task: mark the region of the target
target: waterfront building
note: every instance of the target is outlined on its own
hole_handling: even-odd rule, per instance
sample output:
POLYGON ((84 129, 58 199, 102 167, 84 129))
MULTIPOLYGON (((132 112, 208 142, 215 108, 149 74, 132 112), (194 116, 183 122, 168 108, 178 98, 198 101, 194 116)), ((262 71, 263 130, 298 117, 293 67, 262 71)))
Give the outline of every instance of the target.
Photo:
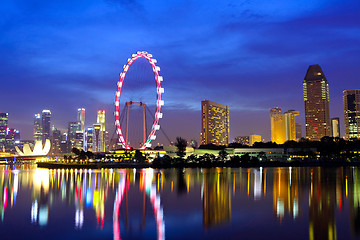
POLYGON ((79 132, 76 132, 75 139, 73 139, 71 143, 72 143, 72 146, 78 149, 82 150, 84 147, 84 135, 81 131, 77 131, 79 132))
POLYGON ((77 132, 81 132, 81 127, 79 122, 69 122, 68 127, 68 131, 67 140, 69 140, 76 139, 76 136, 77 132))
POLYGON ((201 101, 201 112, 202 116, 201 125, 202 129, 201 136, 201 144, 204 145, 208 144, 223 145, 227 145, 229 142, 229 108, 228 106, 213 102, 208 100, 201 101))
POLYGON ((20 144, 20 131, 16 129, 8 128, 7 127, 6 136, 5 151, 14 153, 15 151, 15 146, 21 145, 20 144))
POLYGON ((354 90, 347 90, 343 91, 344 114, 345 130, 345 137, 347 140, 356 138, 360 138, 360 92, 359 88, 354 90))
POLYGON ((249 140, 249 136, 237 136, 239 137, 235 137, 235 143, 239 143, 240 144, 249 146, 250 144, 249 140))
POLYGON ((93 139, 92 137, 93 145, 92 143, 93 152, 100 152, 101 150, 101 124, 93 124, 93 139))
POLYGON ((42 120, 41 115, 42 114, 38 113, 36 115, 35 113, 34 124, 34 132, 33 130, 34 136, 34 140, 37 141, 41 141, 42 139, 42 120))
POLYGON ((93 137, 94 131, 93 127, 88 127, 85 132, 84 143, 84 150, 87 151, 93 151, 93 137))
POLYGON ((285 112, 283 116, 285 128, 285 141, 294 140, 295 142, 296 138, 296 133, 295 116, 299 116, 299 111, 292 110, 288 110, 290 111, 285 112))
POLYGON ((61 146, 62 136, 61 131, 57 129, 54 126, 52 129, 52 147, 51 152, 54 153, 61 153, 61 146))
POLYGON ((296 139, 298 140, 302 138, 302 125, 299 123, 295 123, 296 133, 296 139))
POLYGON ((306 138, 310 140, 319 140, 325 136, 331 136, 331 129, 329 109, 329 85, 327 80, 320 66, 318 64, 309 66, 305 78, 303 82, 303 89, 305 109, 305 114, 306 138))
POLYGON ((46 139, 50 139, 50 134, 51 136, 50 129, 50 124, 51 114, 50 110, 46 110, 46 109, 42 111, 42 118, 41 122, 42 134, 42 140, 45 144, 46 139))
POLYGON ((270 113, 271 129, 271 141, 276 143, 281 144, 285 142, 285 126, 283 122, 282 111, 281 113, 281 108, 277 107, 275 108, 270 109, 270 113))
POLYGON ((253 146, 255 142, 262 142, 261 137, 261 135, 250 135, 249 138, 249 145, 252 146, 253 146))
POLYGON ((69 145, 70 150, 73 148, 83 149, 83 146, 79 144, 81 143, 79 142, 83 143, 83 139, 79 139, 81 134, 82 137, 83 135, 81 132, 81 126, 80 122, 69 122, 68 129, 67 141, 69 145))
POLYGON ((4 152, 5 151, 6 137, 6 133, 8 125, 8 113, 0 113, 0 152, 4 152))
POLYGON ((331 129, 332 135, 330 136, 335 137, 340 137, 340 126, 339 122, 340 122, 339 118, 331 118, 331 129))
POLYGON ((100 126, 99 135, 97 139, 98 142, 99 140, 99 148, 97 151, 105 152, 106 150, 106 140, 105 117, 105 110, 99 110, 97 114, 97 124, 101 125, 100 126))
POLYGON ((77 116, 77 120, 80 124, 80 130, 83 134, 85 130, 85 108, 79 108, 78 111, 77 116))
POLYGON ((270 110, 271 130, 271 141, 276 143, 278 144, 282 144, 287 141, 292 140, 296 140, 296 136, 295 117, 299 115, 299 112, 294 110, 290 110, 282 114, 281 109, 282 108, 275 107, 277 108, 273 108, 270 110))

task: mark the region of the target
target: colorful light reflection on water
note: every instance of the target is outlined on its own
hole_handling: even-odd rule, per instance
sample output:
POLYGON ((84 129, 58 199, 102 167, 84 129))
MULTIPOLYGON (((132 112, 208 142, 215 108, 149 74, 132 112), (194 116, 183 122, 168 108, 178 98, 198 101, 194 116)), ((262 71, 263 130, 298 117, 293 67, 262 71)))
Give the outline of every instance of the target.
POLYGON ((70 170, 55 170, 39 169, 34 165, 22 165, 16 166, 0 165, 0 231, 2 239, 22 239, 30 237, 36 239, 181 239, 217 239, 221 238, 236 239, 240 238, 269 239, 283 238, 300 239, 360 239, 360 168, 355 167, 339 168, 264 168, 235 169, 225 168, 179 170, 175 169, 159 170, 150 169, 70 170))

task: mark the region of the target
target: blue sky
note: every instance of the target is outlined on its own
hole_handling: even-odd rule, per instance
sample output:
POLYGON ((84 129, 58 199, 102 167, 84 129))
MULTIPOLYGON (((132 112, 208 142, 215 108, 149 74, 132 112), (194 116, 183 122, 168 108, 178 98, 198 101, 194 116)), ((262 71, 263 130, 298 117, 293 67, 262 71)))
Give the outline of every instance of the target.
MULTIPOLYGON (((32 138, 33 115, 45 108, 51 109, 53 118, 52 125, 65 130, 68 122, 76 120, 76 110, 80 107, 86 107, 86 124, 90 125, 95 122, 97 109, 107 109, 108 128, 113 130, 113 103, 119 74, 130 55, 140 50, 150 52, 158 61, 164 81, 165 95, 164 117, 160 123, 172 140, 177 136, 199 140, 200 130, 200 101, 206 99, 228 105, 230 109, 230 138, 241 135, 259 134, 269 141, 270 135, 269 108, 280 107, 285 111, 292 109, 301 111, 297 121, 304 124, 304 107, 302 93, 302 82, 309 64, 320 64, 329 82, 330 92, 330 116, 341 118, 341 130, 343 135, 342 91, 346 89, 359 89, 360 43, 360 2, 356 0, 341 0, 293 1, 289 0, 219 1, 181 1, 81 0, 77 1, 3 0, 0 9, 0 76, 2 87, 0 98, 0 112, 9 112, 9 126, 20 129, 24 140, 32 138)), ((138 96, 146 100, 155 87, 155 83, 145 84, 143 89, 129 82, 122 101, 138 96)), ((159 133, 159 141, 167 143, 163 137, 159 133)))

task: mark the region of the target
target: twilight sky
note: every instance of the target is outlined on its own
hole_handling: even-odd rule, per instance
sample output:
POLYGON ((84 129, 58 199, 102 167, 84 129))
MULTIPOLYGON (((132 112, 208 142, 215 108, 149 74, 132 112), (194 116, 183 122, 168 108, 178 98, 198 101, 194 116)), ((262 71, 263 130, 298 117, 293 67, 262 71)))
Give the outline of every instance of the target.
MULTIPOLYGON (((65 130, 69 121, 75 121, 77 108, 86 107, 86 126, 96 122, 96 111, 105 108, 109 132, 113 133, 113 105, 118 78, 123 66, 131 55, 141 50, 151 53, 158 61, 164 81, 165 95, 164 117, 160 124, 172 141, 177 136, 199 141, 201 100, 207 99, 230 106, 230 138, 252 134, 261 134, 266 141, 270 140, 270 127, 269 108, 280 107, 285 111, 292 109, 300 111, 297 122, 304 124, 304 109, 302 84, 308 65, 320 64, 329 83, 330 93, 330 117, 340 117, 342 135, 344 134, 342 100, 343 89, 360 89, 360 0, 262 0, 206 1, 184 0, 159 1, 131 0, 56 0, 52 1, 38 0, 2 0, 0 7, 0 79, 1 83, 0 112, 9 112, 9 127, 20 129, 23 139, 32 139, 34 114, 44 109, 51 109, 53 126, 65 130)), ((125 79, 128 84, 120 101, 132 100, 155 101, 155 82, 140 61, 134 68, 145 73, 136 75, 150 77, 140 88, 130 77, 125 79)), ((157 137, 161 142, 168 143, 160 132, 157 137)))

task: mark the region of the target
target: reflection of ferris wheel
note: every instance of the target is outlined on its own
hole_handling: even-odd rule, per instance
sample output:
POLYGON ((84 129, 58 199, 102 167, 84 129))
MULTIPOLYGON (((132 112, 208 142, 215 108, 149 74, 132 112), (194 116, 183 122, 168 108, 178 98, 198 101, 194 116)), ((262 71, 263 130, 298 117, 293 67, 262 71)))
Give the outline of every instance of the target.
MULTIPOLYGON (((151 169, 146 169, 141 173, 143 177, 141 182, 140 189, 145 192, 147 196, 149 196, 152 207, 153 207, 155 220, 156 220, 157 236, 157 240, 165 240, 165 225, 163 213, 163 209, 160 202, 160 194, 156 192, 156 187, 151 184, 153 173, 151 169)), ((121 204, 124 197, 125 192, 129 187, 129 183, 126 178, 124 173, 122 173, 120 179, 114 203, 113 222, 114 240, 121 240, 120 234, 119 217, 119 213, 121 204)))
POLYGON ((144 149, 147 147, 151 147, 151 141, 156 139, 156 134, 155 136, 156 131, 160 129, 159 120, 162 117, 161 108, 164 104, 164 101, 162 99, 162 94, 164 90, 161 86, 161 82, 163 81, 163 77, 159 75, 160 68, 156 64, 156 60, 152 58, 152 55, 146 52, 142 51, 132 55, 132 58, 129 58, 127 64, 123 68, 117 87, 115 102, 115 123, 120 143, 127 149, 132 149, 128 144, 124 138, 120 123, 120 100, 121 92, 124 80, 129 68, 134 61, 140 58, 145 58, 150 64, 154 73, 156 83, 157 91, 156 110, 153 124, 149 135, 144 143, 140 149, 144 149))

